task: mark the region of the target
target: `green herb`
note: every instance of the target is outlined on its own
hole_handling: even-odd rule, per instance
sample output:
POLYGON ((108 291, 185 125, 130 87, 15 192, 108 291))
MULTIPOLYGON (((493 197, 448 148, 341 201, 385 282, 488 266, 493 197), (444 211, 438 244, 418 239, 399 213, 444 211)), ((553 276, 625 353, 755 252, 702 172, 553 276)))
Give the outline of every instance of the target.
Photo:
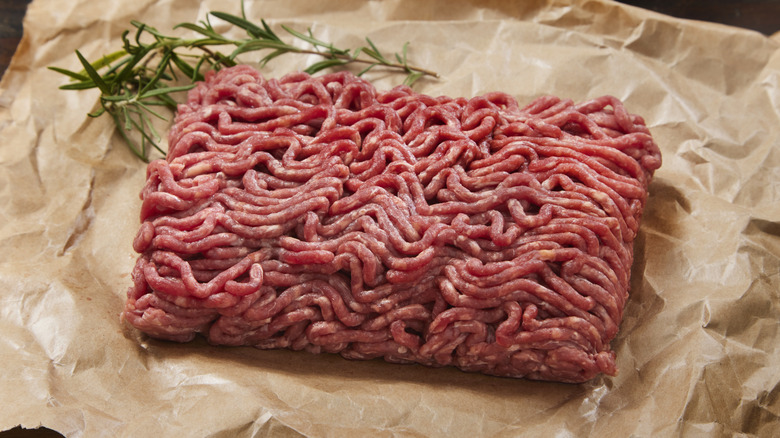
POLYGON ((194 82, 202 80, 204 71, 237 65, 237 56, 245 53, 265 50, 269 52, 260 61, 261 67, 280 55, 290 53, 319 55, 324 59, 307 67, 304 71, 312 74, 328 68, 360 63, 367 66, 357 75, 362 75, 377 66, 398 70, 407 75, 404 84, 411 85, 423 76, 439 77, 437 73, 407 63, 407 44, 391 59, 386 58, 369 38, 365 38, 368 46, 351 49, 336 48, 332 43, 322 41, 313 36, 309 28, 305 34, 283 25, 281 29, 294 38, 308 43, 311 48, 302 48, 283 41, 262 18, 259 25, 248 21, 242 6, 242 17, 222 12, 210 12, 205 21, 197 23, 182 23, 174 27, 191 30, 199 34, 201 38, 187 39, 163 34, 156 29, 143 23, 130 21, 135 29, 133 36, 128 29, 122 35, 123 48, 90 63, 78 50, 76 54, 83 67, 83 71, 77 72, 57 67, 48 68, 71 78, 72 82, 59 88, 66 90, 80 90, 98 88, 101 92, 99 109, 88 116, 97 117, 106 113, 112 117, 120 134, 133 153, 144 161, 148 161, 150 151, 154 149, 165 155, 159 145, 160 137, 153 125, 154 118, 168 120, 158 108, 176 109, 176 102, 171 95, 194 88, 194 82), (216 17, 246 31, 247 39, 231 39, 217 32, 210 23, 208 16, 216 17), (231 48, 232 52, 224 54, 216 50, 220 46, 231 48))

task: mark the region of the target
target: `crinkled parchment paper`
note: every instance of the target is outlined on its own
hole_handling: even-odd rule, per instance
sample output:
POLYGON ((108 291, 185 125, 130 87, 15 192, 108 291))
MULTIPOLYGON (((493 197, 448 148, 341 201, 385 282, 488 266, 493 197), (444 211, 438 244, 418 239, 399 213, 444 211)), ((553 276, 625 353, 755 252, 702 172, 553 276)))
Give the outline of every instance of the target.
MULTIPOLYGON (((410 59, 443 74, 442 80, 422 80, 416 88, 423 93, 472 96, 495 90, 507 91, 523 103, 543 93, 581 100, 609 93, 625 101, 629 111, 643 115, 664 153, 664 165, 656 174, 636 248, 631 295, 619 335, 613 343, 621 373, 577 386, 471 375, 456 370, 387 364, 381 361, 353 362, 331 355, 212 347, 201 341, 184 345, 149 340, 124 327, 119 319, 134 260, 131 243, 138 226, 139 195, 146 168, 120 142, 107 118, 89 119, 85 114, 94 108, 97 92, 59 92, 65 78, 44 68, 50 64, 77 70, 76 47, 91 59, 118 49, 121 32, 136 18, 167 32, 178 22, 202 20, 209 9, 239 13, 239 2, 127 1, 110 2, 34 0, 25 19, 25 36, 0 88, 0 429, 45 426, 68 436, 470 436, 731 436, 777 436, 780 413, 780 58, 780 39, 725 26, 683 21, 602 0, 505 2, 451 1, 246 1, 247 14, 275 26, 287 24, 343 46, 358 45, 366 35, 390 53, 410 41, 410 59)), ((280 57, 262 72, 275 78, 312 62, 312 58, 280 57)), ((401 82, 401 78, 378 70, 368 77, 384 90, 401 82)), ((225 23, 213 22, 221 30, 231 29, 225 23)))

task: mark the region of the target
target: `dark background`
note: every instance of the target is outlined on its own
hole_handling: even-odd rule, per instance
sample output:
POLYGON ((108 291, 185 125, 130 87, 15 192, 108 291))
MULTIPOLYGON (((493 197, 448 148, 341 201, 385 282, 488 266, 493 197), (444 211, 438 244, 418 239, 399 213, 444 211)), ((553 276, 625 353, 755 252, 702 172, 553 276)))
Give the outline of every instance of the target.
POLYGON ((624 0, 620 2, 672 16, 682 18, 721 23, 744 28, 755 30, 767 35, 780 31, 780 0, 748 0, 744 1, 730 0, 683 0, 679 1, 669 0, 624 0))
MULTIPOLYGON (((727 0, 684 0, 680 1, 662 0, 625 0, 621 2, 675 17, 721 23, 754 30, 767 35, 780 31, 780 0, 749 0, 745 1, 727 0)), ((0 0, 0 75, 4 73, 22 36, 22 21, 29 0, 0 0)), ((30 430, 16 428, 9 431, 0 432, 0 438, 60 437, 60 434, 45 428, 30 430)))

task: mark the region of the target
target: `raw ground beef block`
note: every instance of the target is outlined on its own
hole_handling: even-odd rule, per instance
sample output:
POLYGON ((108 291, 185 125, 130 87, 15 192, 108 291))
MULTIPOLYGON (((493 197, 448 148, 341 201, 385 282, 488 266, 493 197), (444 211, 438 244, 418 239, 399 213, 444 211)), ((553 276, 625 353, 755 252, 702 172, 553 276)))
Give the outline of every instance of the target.
POLYGON ((620 101, 609 96, 578 104, 553 97, 540 97, 522 109, 507 93, 490 93, 473 99, 425 96, 403 86, 381 93, 364 80, 344 72, 313 77, 297 72, 278 79, 266 79, 250 66, 236 66, 213 73, 189 93, 187 104, 180 105, 170 134, 168 158, 150 162, 142 195, 141 226, 133 245, 139 255, 123 316, 131 325, 155 338, 186 342, 201 334, 214 344, 337 353, 348 359, 382 358, 391 362, 446 366, 493 375, 581 383, 601 373, 616 374, 615 355, 609 344, 617 333, 628 294, 633 248, 652 173, 661 165, 661 155, 641 117, 627 113, 620 101))

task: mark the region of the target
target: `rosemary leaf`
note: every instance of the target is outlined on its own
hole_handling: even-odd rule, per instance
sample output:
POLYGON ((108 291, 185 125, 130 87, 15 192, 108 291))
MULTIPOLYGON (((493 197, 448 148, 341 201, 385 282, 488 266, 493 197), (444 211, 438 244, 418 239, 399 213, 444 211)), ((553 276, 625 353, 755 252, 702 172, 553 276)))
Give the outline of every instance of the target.
POLYGON ((89 113, 88 114, 89 117, 94 118, 101 116, 106 110, 104 107, 100 107, 100 108, 93 112, 89 113))
POLYGON ((223 36, 206 27, 202 26, 192 23, 188 23, 184 22, 174 26, 174 29, 182 28, 194 31, 216 41, 228 41, 223 36))
POLYGON ((89 80, 88 76, 65 69, 53 66, 49 66, 48 69, 63 74, 72 78, 73 79, 81 81, 85 81, 89 80))
POLYGON ((274 40, 281 41, 281 40, 272 30, 268 25, 264 19, 261 19, 261 24, 262 22, 263 27, 267 34, 269 38, 274 40))
POLYGON ((112 91, 108 85, 99 74, 77 49, 76 54, 79 60, 82 64, 87 74, 95 85, 98 87, 103 94, 111 94, 112 91))
MULTIPOLYGON (((123 84, 127 82, 133 73, 135 68, 142 59, 148 54, 151 49, 147 47, 144 47, 140 50, 136 50, 132 57, 128 60, 124 67, 117 75, 115 79, 116 83, 123 84)), ((104 94, 110 94, 109 92, 104 94)))
POLYGON ((171 59, 176 66, 185 76, 191 80, 195 77, 195 70, 188 63, 183 60, 176 54, 173 51, 171 59))
POLYGON ((322 70, 332 67, 347 64, 350 60, 340 59, 325 59, 309 66, 303 71, 309 74, 314 74, 322 70))
POLYGON ((158 38, 165 38, 165 36, 163 35, 153 27, 141 22, 134 20, 129 21, 133 26, 137 28, 136 39, 137 44, 141 45, 140 41, 140 37, 144 31, 158 38))
POLYGON ((380 64, 377 63, 372 63, 369 65, 359 72, 355 75, 360 77, 369 71, 376 66, 380 64))
POLYGON ((288 52, 282 49, 278 49, 263 57, 260 61, 260 65, 264 67, 268 62, 275 58, 288 52))
MULTIPOLYGON (((126 145, 131 151, 134 155, 140 159, 145 162, 149 161, 147 156, 139 151, 137 146, 135 142, 128 136, 126 130, 121 128, 116 130, 123 139, 126 145)), ((116 113, 110 113, 114 121, 115 126, 120 127, 122 123, 119 117, 116 113)))
POLYGON ((210 14, 247 31, 249 36, 255 39, 261 38, 270 39, 274 39, 264 29, 257 26, 246 19, 222 12, 210 12, 210 14))
POLYGON ((404 81, 403 84, 411 87, 412 85, 424 75, 424 73, 420 72, 411 72, 404 81))
POLYGON ((366 40, 372 48, 370 50, 365 48, 363 50, 365 53, 375 59, 381 63, 386 65, 391 64, 381 53, 370 38, 366 37, 366 40))
POLYGON ((250 40, 239 45, 229 56, 232 61, 239 55, 244 53, 266 49, 274 49, 282 52, 279 54, 286 53, 296 52, 300 50, 281 41, 257 40, 250 40))
POLYGON ((154 87, 164 74, 166 69, 170 64, 170 60, 172 56, 170 52, 169 52, 164 55, 162 60, 161 60, 156 72, 149 82, 144 85, 139 92, 139 95, 143 95, 148 90, 154 87))
POLYGON ((167 118, 164 116, 155 111, 150 107, 143 102, 139 100, 134 103, 139 107, 148 113, 162 120, 167 121, 167 118))
POLYGON ((140 99, 144 99, 156 96, 165 95, 172 93, 186 91, 194 88, 196 84, 193 83, 188 85, 171 87, 157 88, 153 90, 140 94, 139 97, 140 99))
POLYGON ((96 61, 91 63, 92 67, 96 70, 98 70, 109 65, 117 60, 122 58, 128 54, 124 50, 120 50, 107 55, 102 57, 96 61))
POLYGON ((65 85, 60 86, 59 89, 64 90, 84 90, 89 89, 96 88, 95 84, 90 78, 81 82, 70 83, 65 85))

